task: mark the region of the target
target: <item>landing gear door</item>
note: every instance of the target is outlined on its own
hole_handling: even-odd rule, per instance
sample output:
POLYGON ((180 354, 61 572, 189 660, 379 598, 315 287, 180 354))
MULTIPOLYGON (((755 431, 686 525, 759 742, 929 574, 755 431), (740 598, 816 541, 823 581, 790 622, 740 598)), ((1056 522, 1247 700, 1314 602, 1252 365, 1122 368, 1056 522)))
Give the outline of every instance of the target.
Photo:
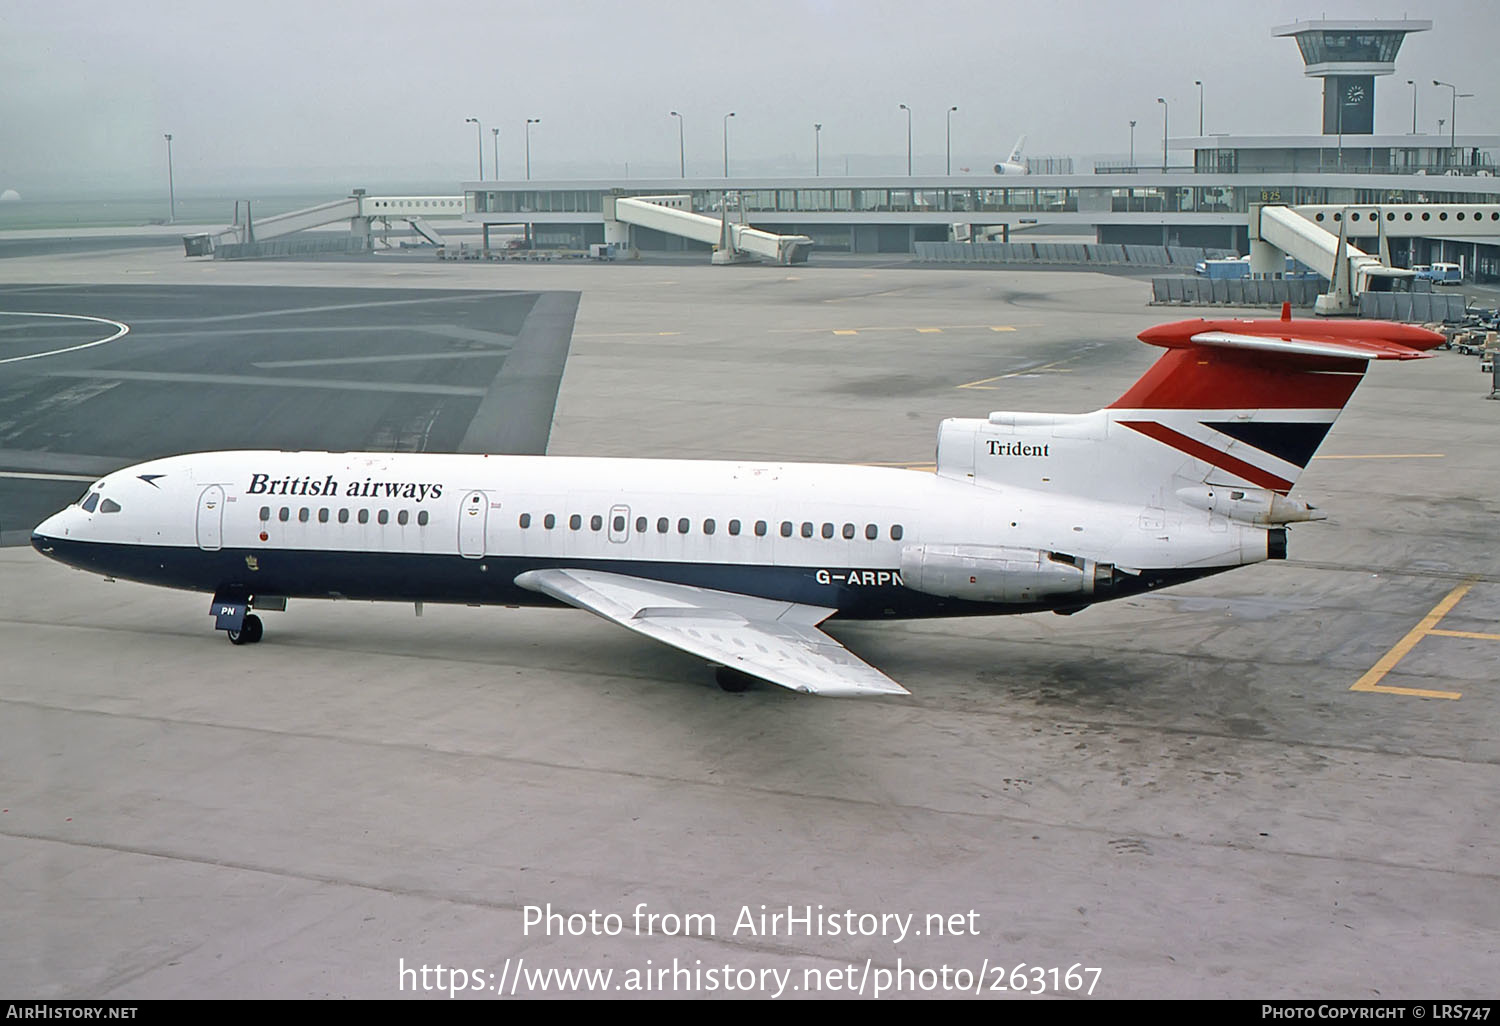
POLYGON ((219 551, 222 543, 222 529, 225 494, 222 486, 214 485, 207 488, 201 493, 197 509, 196 532, 197 541, 200 548, 206 551, 219 551))
POLYGON ((486 527, 489 504, 485 492, 476 490, 468 493, 462 498, 459 515, 458 540, 460 554, 465 558, 477 559, 482 557, 485 553, 486 527))

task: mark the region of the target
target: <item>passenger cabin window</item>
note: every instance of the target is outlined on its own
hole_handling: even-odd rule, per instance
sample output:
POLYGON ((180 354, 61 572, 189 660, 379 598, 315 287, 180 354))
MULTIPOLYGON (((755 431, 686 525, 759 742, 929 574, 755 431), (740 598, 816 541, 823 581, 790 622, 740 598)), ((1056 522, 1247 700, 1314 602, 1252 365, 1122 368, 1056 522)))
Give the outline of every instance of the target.
POLYGON ((714 535, 716 528, 715 519, 709 518, 703 522, 703 530, 705 535, 714 535))
POLYGON ((873 524, 867 524, 865 530, 865 537, 869 540, 875 540, 878 538, 879 532, 877 525, 873 524))
POLYGON ((119 512, 122 508, 119 504, 105 497, 101 503, 99 509, 100 513, 106 514, 119 512))
POLYGON ((367 524, 369 520, 369 510, 365 508, 361 508, 358 512, 357 520, 361 524, 367 524))
POLYGON ((271 510, 269 506, 261 506, 259 513, 259 519, 263 522, 268 522, 271 518, 271 510))
POLYGON ((835 531, 834 524, 826 522, 821 526, 821 534, 824 539, 829 539, 833 538, 835 531))
POLYGON ((641 516, 635 520, 635 528, 638 533, 643 533, 647 530, 648 522, 647 517, 641 516))
POLYGON ((531 514, 527 513, 522 513, 519 517, 519 524, 520 528, 525 529, 531 527, 531 514))
POLYGON ((603 526, 603 520, 602 516, 596 514, 591 516, 590 525, 591 530, 597 532, 601 530, 603 526))
POLYGON ((904 531, 902 525, 896 524, 891 527, 890 532, 891 539, 898 541, 902 539, 904 531))
POLYGON ((851 523, 843 524, 842 533, 843 538, 847 540, 855 538, 856 530, 855 525, 851 523))
POLYGON ((686 518, 679 518, 677 528, 679 534, 687 534, 690 529, 690 521, 686 518))
POLYGON ((278 520, 283 523, 290 521, 290 511, 288 507, 281 507, 278 513, 278 520))
POLYGON ((669 528, 669 520, 665 517, 659 517, 657 523, 657 532, 663 534, 667 532, 669 528))
POLYGON ((612 529, 617 532, 621 532, 625 530, 626 526, 626 518, 622 515, 615 515, 612 524, 612 529))
POLYGON ((409 512, 406 510, 402 510, 398 512, 397 520, 399 525, 404 526, 408 524, 409 520, 409 512))
POLYGON ((768 526, 766 522, 762 520, 758 520, 755 525, 754 532, 757 537, 763 537, 767 534, 768 526))
POLYGON ((386 525, 389 521, 389 511, 385 509, 381 509, 378 513, 377 518, 379 525, 386 525))
POLYGON ((741 522, 737 519, 732 519, 728 525, 728 533, 733 536, 739 536, 741 529, 741 522))
POLYGON ((419 526, 426 526, 429 522, 429 514, 427 510, 418 511, 417 522, 419 526))
POLYGON ((309 521, 310 517, 310 510, 306 507, 302 507, 299 511, 298 516, 299 522, 305 523, 309 521))
POLYGON ((569 525, 570 529, 576 531, 580 529, 582 525, 582 517, 576 513, 570 516, 569 525))
POLYGON ((318 521, 325 524, 329 522, 330 514, 330 510, 327 508, 319 508, 318 521))
POLYGON ((804 538, 811 538, 814 534, 814 525, 810 522, 803 522, 801 526, 801 536, 804 538))
POLYGON ((556 524, 556 516, 550 513, 544 516, 543 523, 544 528, 548 530, 553 530, 556 524))
POLYGON ((349 510, 346 508, 340 508, 338 512, 338 522, 341 524, 346 524, 349 520, 349 510))
POLYGON ((782 537, 787 538, 792 537, 794 529, 793 523, 789 521, 783 521, 780 526, 780 533, 782 537))

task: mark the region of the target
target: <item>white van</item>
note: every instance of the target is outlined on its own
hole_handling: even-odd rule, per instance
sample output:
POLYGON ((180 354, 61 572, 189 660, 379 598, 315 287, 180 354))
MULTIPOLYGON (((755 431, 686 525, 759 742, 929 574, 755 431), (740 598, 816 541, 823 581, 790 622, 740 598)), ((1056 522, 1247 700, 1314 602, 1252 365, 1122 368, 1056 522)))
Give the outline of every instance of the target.
POLYGON ((1460 285, 1462 281, 1462 270, 1459 264, 1454 263, 1434 262, 1431 266, 1429 275, 1434 284, 1445 285, 1460 285))

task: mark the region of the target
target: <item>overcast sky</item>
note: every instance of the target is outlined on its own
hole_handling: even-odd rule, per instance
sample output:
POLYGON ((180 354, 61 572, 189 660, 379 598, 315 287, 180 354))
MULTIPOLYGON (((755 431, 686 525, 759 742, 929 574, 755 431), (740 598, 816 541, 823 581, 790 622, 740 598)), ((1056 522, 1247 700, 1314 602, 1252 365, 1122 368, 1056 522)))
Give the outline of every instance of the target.
POLYGON ((946 111, 952 105, 953 167, 984 171, 1025 132, 1028 156, 1125 157, 1133 118, 1137 156, 1160 152, 1164 95, 1173 136, 1197 134, 1198 79, 1204 80, 1205 131, 1247 134, 1317 133, 1321 83, 1305 77, 1295 42, 1270 36, 1271 27, 1299 19, 1369 17, 1431 19, 1433 30, 1407 37, 1393 77, 1377 79, 1376 131, 1410 132, 1414 78, 1422 132, 1449 115, 1450 91, 1430 84, 1437 77, 1477 95, 1459 102, 1459 132, 1500 132, 1500 5, 1491 0, 1274 0, 1254 3, 1124 0, 569 0, 249 0, 3 0, 0 7, 0 186, 34 196, 85 187, 125 191, 154 188, 167 172, 163 133, 171 132, 178 194, 280 182, 379 188, 422 181, 449 190, 477 175, 476 129, 465 117, 481 119, 486 177, 494 177, 492 127, 499 127, 501 176, 522 177, 526 117, 543 119, 531 131, 532 175, 537 178, 676 174, 679 110, 684 116, 688 174, 721 174, 723 115, 731 110, 729 149, 732 173, 811 174, 815 123, 820 121, 824 172, 886 175, 905 171, 906 103, 911 107, 916 172, 943 171, 946 111))

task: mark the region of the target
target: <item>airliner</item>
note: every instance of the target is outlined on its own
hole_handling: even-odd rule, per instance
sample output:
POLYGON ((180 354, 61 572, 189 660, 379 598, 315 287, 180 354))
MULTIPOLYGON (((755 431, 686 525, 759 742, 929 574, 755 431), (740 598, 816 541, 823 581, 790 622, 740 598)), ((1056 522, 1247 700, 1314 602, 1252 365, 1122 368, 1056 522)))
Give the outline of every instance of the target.
POLYGON ((1029 173, 1028 169, 1022 158, 1022 152, 1027 137, 1023 134, 1018 140, 1006 160, 994 165, 994 172, 998 175, 1025 175, 1029 173))
POLYGON ((321 598, 413 602, 574 606, 703 658, 726 690, 742 690, 756 679, 810 694, 841 696, 908 694, 905 688, 818 629, 830 617, 873 620, 1050 611, 1061 614, 1287 555, 1288 525, 1325 516, 1289 493, 1373 359, 1420 359, 1444 337, 1419 327, 1381 322, 1293 320, 1285 307, 1281 319, 1187 320, 1150 328, 1138 337, 1167 351, 1112 406, 1089 413, 993 413, 983 419, 946 419, 939 427, 935 473, 860 465, 493 455, 232 451, 171 456, 111 472, 33 531, 32 546, 55 560, 102 576, 208 593, 214 623, 235 645, 257 644, 265 632, 257 611, 286 610, 288 599, 321 598))

